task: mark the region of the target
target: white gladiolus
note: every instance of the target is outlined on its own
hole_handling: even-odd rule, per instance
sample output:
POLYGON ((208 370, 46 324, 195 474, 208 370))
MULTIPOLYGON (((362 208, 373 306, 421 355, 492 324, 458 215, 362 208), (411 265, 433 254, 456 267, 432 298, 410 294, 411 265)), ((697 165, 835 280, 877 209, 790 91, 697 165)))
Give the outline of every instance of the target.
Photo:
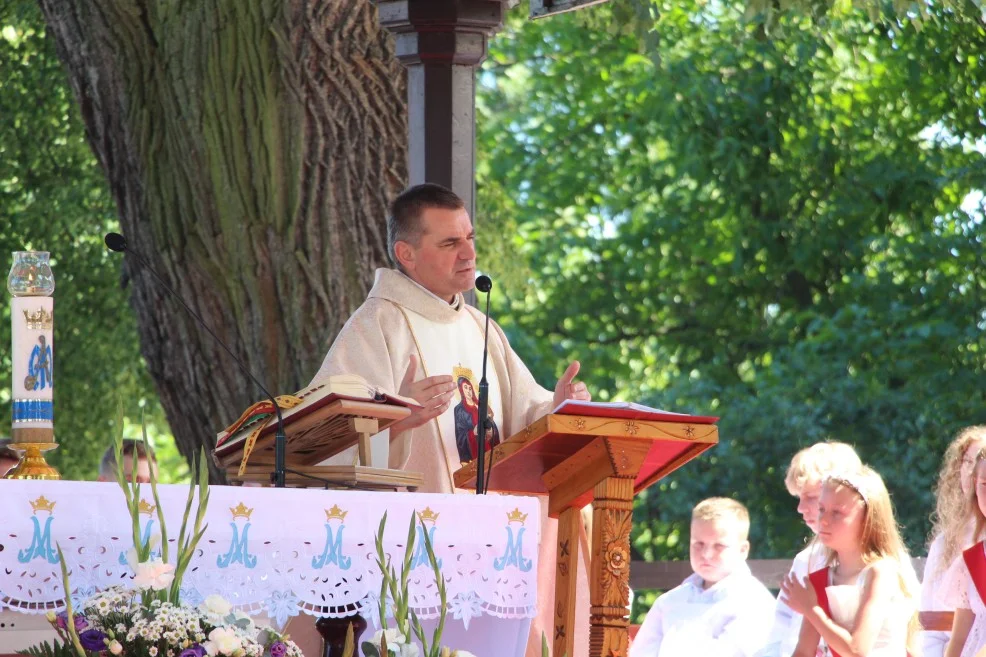
POLYGON ((156 559, 151 561, 138 563, 136 564, 135 573, 135 577, 133 581, 134 586, 140 588, 149 588, 155 590, 162 590, 168 588, 174 580, 174 574, 175 566, 169 563, 165 563, 160 559, 156 559))
POLYGON ((400 657, 420 657, 420 649, 415 643, 406 643, 407 638, 395 628, 391 628, 384 631, 378 630, 368 642, 373 645, 379 650, 381 647, 381 638, 385 635, 389 655, 400 657))
POLYGON ((395 628, 391 628, 386 630, 378 630, 368 642, 378 647, 381 645, 381 640, 385 635, 388 646, 405 643, 406 637, 395 628))

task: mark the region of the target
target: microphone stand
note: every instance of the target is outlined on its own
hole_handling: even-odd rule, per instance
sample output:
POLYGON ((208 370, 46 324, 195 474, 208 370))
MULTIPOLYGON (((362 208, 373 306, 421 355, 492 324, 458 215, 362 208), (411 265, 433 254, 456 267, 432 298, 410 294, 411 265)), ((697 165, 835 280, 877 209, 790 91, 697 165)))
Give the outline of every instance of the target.
POLYGON ((178 293, 174 291, 154 269, 143 255, 128 245, 124 236, 114 233, 108 233, 104 240, 107 247, 116 252, 132 253, 145 270, 149 272, 164 289, 168 291, 229 355, 240 368, 267 397, 273 405, 277 418, 277 428, 275 436, 275 469, 271 476, 271 482, 275 487, 282 488, 286 486, 286 476, 287 472, 325 483, 326 487, 331 483, 326 479, 287 469, 285 465, 286 438, 282 413, 274 397, 260 381, 218 336, 198 313, 191 308, 178 293))
POLYGON ((484 346, 482 366, 482 374, 479 386, 477 440, 478 446, 476 492, 479 496, 485 494, 488 489, 484 480, 484 466, 486 454, 486 434, 488 406, 489 386, 486 376, 489 321, 490 290, 489 287, 486 291, 486 315, 484 335, 484 346))

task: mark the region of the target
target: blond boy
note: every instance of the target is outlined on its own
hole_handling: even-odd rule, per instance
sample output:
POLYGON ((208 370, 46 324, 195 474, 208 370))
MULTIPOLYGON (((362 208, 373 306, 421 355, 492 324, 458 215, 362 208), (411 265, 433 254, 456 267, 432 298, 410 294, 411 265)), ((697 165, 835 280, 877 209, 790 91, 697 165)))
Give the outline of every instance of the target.
POLYGON ((751 657, 765 644, 769 634, 775 601, 768 589, 752 575, 746 563, 750 546, 748 539, 750 524, 749 512, 740 502, 726 498, 710 498, 701 502, 693 509, 690 533, 690 563, 694 572, 679 586, 660 596, 649 611, 629 651, 629 657, 694 657, 698 656, 735 657, 751 657))
MULTIPOLYGON (((818 530, 818 503, 824 481, 831 475, 841 472, 858 470, 862 465, 859 457, 852 447, 844 443, 828 441, 817 443, 801 450, 793 457, 785 478, 785 485, 791 495, 798 498, 798 511, 814 537, 818 530)), ((760 657, 790 657, 797 644, 803 617, 778 599, 776 605, 770 639, 765 649, 759 653, 760 657)), ((796 555, 789 572, 801 580, 811 572, 824 566, 824 552, 812 539, 806 547, 796 555)))

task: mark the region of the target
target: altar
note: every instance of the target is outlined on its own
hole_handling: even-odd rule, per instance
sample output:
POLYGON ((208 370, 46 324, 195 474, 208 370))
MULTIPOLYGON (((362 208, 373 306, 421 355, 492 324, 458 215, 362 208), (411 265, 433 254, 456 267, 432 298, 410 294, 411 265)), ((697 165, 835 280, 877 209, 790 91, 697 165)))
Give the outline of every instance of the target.
MULTIPOLYGON (((380 626, 378 607, 381 577, 376 561, 375 538, 381 518, 387 514, 383 548, 398 569, 403 559, 412 514, 417 514, 433 545, 447 590, 445 645, 470 651, 478 657, 523 656, 532 617, 536 612, 540 501, 533 497, 420 494, 211 486, 206 531, 183 580, 182 599, 194 605, 213 593, 223 596, 237 609, 266 616, 277 626, 300 614, 340 618, 359 612, 369 623, 364 640, 380 626)), ((132 545, 133 530, 121 490, 116 483, 0 480, 0 612, 8 619, 12 613, 40 615, 65 607, 56 545, 64 551, 75 601, 103 588, 126 584, 133 577, 125 556, 132 545)), ((437 619, 441 603, 420 535, 410 564, 410 605, 421 619, 437 619)), ((158 489, 170 545, 176 542, 188 493, 187 485, 159 485, 158 489)), ((155 502, 149 484, 141 487, 140 531, 144 541, 161 534, 155 502)), ((9 651, 26 647, 18 642, 18 630, 0 623, 0 650, 9 651)))

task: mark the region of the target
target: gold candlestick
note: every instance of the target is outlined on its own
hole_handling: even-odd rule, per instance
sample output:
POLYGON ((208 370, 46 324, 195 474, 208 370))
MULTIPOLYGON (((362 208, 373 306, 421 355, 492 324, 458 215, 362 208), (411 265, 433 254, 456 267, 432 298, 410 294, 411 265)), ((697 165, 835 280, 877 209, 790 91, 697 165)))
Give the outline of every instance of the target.
POLYGON ((61 479, 59 472, 45 461, 44 452, 57 447, 53 430, 53 303, 54 280, 47 252, 22 251, 13 253, 14 259, 8 278, 7 286, 11 296, 13 395, 13 421, 10 447, 20 453, 20 463, 7 474, 5 478, 53 480, 61 479))

